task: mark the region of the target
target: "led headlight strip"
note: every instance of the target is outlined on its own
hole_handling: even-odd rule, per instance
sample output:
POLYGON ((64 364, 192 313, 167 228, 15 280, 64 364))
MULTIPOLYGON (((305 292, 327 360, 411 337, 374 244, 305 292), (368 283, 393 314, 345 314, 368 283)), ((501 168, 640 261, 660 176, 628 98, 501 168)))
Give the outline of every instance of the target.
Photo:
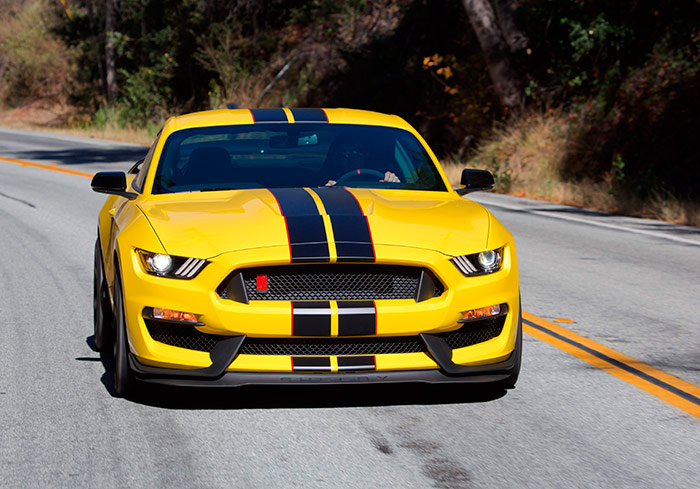
POLYGON ((194 258, 188 258, 178 269, 175 273, 175 276, 182 278, 192 278, 197 275, 207 262, 206 260, 194 258))
POLYGON ((478 253, 467 255, 455 256, 450 260, 461 273, 466 276, 475 276, 487 274, 499 271, 501 266, 503 253, 503 248, 493 250, 490 250, 478 253))

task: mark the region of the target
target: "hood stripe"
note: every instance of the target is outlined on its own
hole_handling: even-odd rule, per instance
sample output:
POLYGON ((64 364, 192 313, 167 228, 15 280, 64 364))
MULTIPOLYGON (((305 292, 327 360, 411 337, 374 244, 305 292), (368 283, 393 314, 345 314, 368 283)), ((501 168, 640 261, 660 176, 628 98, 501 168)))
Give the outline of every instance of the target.
POLYGON ((313 191, 319 196, 328 215, 330 216, 337 254, 339 262, 374 262, 376 258, 368 220, 355 196, 347 188, 318 188, 313 191))
MULTIPOLYGON (((291 262, 329 262, 331 255, 324 221, 315 200, 309 192, 303 188, 278 188, 269 190, 276 199, 282 215, 285 219, 290 250, 291 262)), ((337 258, 337 262, 375 262, 376 258, 369 222, 355 196, 345 188, 318 188, 309 191, 317 195, 330 219, 337 258)))
POLYGON ((291 262, 330 262, 330 253, 323 219, 312 196, 302 188, 280 188, 278 189, 269 189, 277 201, 285 221, 290 249, 291 262))

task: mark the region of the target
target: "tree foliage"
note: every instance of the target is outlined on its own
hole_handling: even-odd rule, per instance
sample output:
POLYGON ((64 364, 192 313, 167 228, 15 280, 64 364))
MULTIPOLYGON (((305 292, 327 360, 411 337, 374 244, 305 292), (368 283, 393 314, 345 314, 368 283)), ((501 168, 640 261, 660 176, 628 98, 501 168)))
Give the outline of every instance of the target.
POLYGON ((13 104, 37 97, 63 97, 89 113, 116 114, 124 124, 141 125, 160 122, 170 114, 224 106, 349 106, 397 113, 419 127, 440 154, 467 154, 495 122, 505 121, 518 109, 558 107, 566 112, 576 135, 578 152, 562 170, 567 178, 597 178, 615 171, 618 189, 638 193, 663 190, 691 194, 698 189, 673 168, 696 172, 700 150, 691 128, 700 124, 700 64, 698 56, 700 2, 689 0, 421 0, 67 0, 70 17, 58 0, 4 0, 0 31, 0 76, 3 99, 13 104), (117 92, 110 102, 108 76, 113 70, 117 92), (114 4, 114 18, 108 29, 106 5, 114 4), (114 71, 107 59, 107 46, 114 49, 114 71))

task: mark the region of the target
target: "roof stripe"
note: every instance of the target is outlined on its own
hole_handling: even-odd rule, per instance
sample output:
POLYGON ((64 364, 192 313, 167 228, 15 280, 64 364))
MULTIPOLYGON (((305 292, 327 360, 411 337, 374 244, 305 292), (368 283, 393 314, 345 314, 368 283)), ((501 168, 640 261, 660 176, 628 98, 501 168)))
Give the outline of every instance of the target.
POLYGON ((289 122, 287 116, 285 112, 282 108, 265 108, 263 109, 249 109, 252 115, 255 123, 272 122, 281 122, 285 123, 289 122))
POLYGON ((328 118, 324 110, 319 108, 294 108, 290 109, 293 116, 295 122, 328 122, 328 118))

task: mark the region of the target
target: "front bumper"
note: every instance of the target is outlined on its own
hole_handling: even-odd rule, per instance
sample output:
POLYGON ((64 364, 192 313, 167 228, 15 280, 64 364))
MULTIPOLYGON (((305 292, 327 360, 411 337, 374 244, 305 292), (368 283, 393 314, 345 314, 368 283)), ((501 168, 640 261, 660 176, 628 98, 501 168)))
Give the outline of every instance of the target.
POLYGON ((507 380, 519 369, 519 357, 522 346, 522 319, 519 313, 515 348, 506 360, 490 364, 474 366, 466 366, 455 364, 452 360, 452 351, 441 338, 431 335, 420 334, 426 353, 439 365, 439 369, 355 372, 263 372, 226 371, 227 367, 234 361, 245 341, 245 336, 233 337, 219 344, 210 354, 212 364, 208 368, 191 370, 173 369, 148 366, 140 363, 133 354, 129 354, 130 367, 139 380, 149 383, 174 386, 193 387, 230 387, 234 386, 275 384, 308 385, 386 383, 427 383, 431 384, 452 383, 462 383, 479 384, 497 383, 507 380))
MULTIPOLYGON (((428 345, 419 352, 375 355, 373 372, 352 373, 340 370, 338 361, 341 357, 330 354, 332 372, 295 372, 294 355, 258 354, 239 354, 226 364, 219 377, 203 379, 192 373, 211 368, 212 359, 209 353, 175 346, 155 340, 149 332, 143 312, 147 307, 161 307, 194 312, 205 326, 196 328, 202 333, 222 337, 287 338, 291 336, 292 307, 290 301, 254 301, 244 304, 222 299, 216 292, 217 286, 236 268, 258 266, 262 264, 284 264, 282 250, 269 249, 240 251, 215 258, 194 280, 186 281, 149 276, 144 273, 131 249, 124 249, 122 255, 132 257, 122 262, 126 317, 133 369, 139 378, 151 382, 170 383, 203 382, 208 385, 217 385, 224 378, 231 379, 227 385, 267 382, 258 377, 275 382, 296 382, 301 378, 320 383, 347 382, 353 379, 379 379, 392 378, 399 382, 417 381, 430 382, 464 382, 497 381, 492 375, 507 377, 507 368, 497 367, 495 373, 450 375, 451 369, 436 361, 428 345)), ((484 342, 449 351, 454 367, 486 367, 507 361, 515 347, 519 311, 517 269, 514 246, 510 244, 502 270, 491 275, 466 278, 449 262, 449 257, 434 251, 377 245, 377 263, 427 267, 448 287, 443 295, 418 303, 413 300, 376 300, 376 338, 445 334, 458 328, 461 311, 493 304, 507 304, 508 312, 501 334, 484 342)))

